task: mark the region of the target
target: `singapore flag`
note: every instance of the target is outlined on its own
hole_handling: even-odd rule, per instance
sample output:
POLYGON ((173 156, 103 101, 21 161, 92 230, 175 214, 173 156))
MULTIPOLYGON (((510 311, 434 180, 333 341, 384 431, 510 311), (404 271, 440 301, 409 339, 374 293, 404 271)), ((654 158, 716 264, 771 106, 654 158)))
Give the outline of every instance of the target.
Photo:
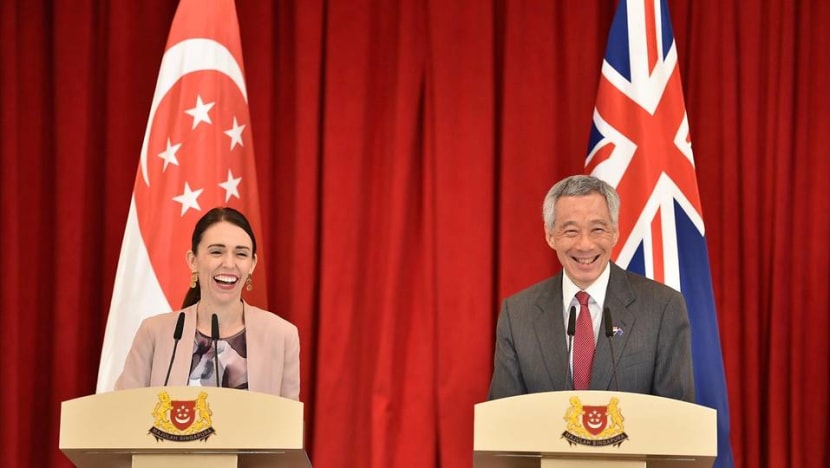
MULTIPOLYGON (((196 221, 214 206, 231 206, 245 213, 251 222, 256 235, 260 237, 260 219, 256 173, 237 17, 233 0, 181 0, 174 18, 160 69, 141 152, 117 270, 100 363, 97 388, 98 393, 112 390, 139 324, 146 317, 179 309, 189 285, 190 272, 184 255, 191 247, 191 234, 196 221)), ((264 287, 258 287, 246 296, 246 300, 261 307, 267 307, 264 287)), ((264 268, 257 268, 256 284, 265 284, 264 268)))

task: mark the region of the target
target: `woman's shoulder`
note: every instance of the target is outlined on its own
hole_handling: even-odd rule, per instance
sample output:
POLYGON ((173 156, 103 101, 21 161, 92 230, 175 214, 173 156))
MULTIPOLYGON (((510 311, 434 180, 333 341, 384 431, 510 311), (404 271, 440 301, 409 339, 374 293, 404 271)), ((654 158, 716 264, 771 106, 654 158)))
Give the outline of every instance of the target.
POLYGON ((297 327, 292 323, 273 312, 251 305, 246 302, 246 320, 264 323, 277 328, 288 330, 296 330, 297 327))

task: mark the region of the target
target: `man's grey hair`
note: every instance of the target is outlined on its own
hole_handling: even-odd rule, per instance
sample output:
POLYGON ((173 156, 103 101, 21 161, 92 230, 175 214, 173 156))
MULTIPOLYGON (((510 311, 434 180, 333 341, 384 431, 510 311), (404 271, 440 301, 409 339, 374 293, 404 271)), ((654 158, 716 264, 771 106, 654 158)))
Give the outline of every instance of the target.
POLYGON ((544 199, 542 211, 545 227, 552 231, 555 221, 555 204, 561 197, 576 196, 585 196, 594 193, 598 193, 604 197, 609 209, 612 226, 617 229, 620 203, 619 196, 615 189, 609 184, 602 180, 593 176, 583 175, 575 175, 566 178, 556 183, 548 192, 544 199))

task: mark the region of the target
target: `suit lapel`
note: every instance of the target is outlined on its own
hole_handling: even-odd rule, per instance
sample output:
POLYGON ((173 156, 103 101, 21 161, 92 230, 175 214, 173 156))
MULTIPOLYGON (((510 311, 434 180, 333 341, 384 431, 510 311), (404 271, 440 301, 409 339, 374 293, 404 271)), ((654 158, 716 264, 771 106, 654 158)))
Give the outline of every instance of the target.
POLYGON ((191 367, 196 332, 197 318, 197 309, 195 304, 184 310, 185 314, 185 321, 182 333, 182 337, 177 346, 174 364, 169 381, 169 385, 174 386, 185 386, 189 384, 190 367, 191 367))
POLYGON ((635 299, 635 295, 627 279, 626 272, 611 262, 609 283, 604 304, 609 310, 613 325, 623 330, 624 334, 610 338, 614 341, 614 360, 611 359, 611 347, 605 333, 605 321, 604 316, 601 324, 595 351, 590 389, 595 390, 616 390, 616 385, 613 380, 612 362, 619 363, 630 335, 627 331, 632 330, 636 319, 635 315, 628 307, 635 299))
POLYGON ((262 364, 263 353, 251 353, 250 350, 258 343, 265 342, 264 333, 267 325, 259 320, 261 316, 254 313, 250 313, 251 305, 244 303, 245 307, 244 311, 244 315, 246 339, 246 356, 248 384, 248 389, 254 391, 262 391, 258 389, 265 387, 261 383, 268 378, 261 368, 262 364))
POLYGON ((564 390, 570 388, 570 381, 566 381, 569 366, 565 336, 566 336, 562 310, 562 273, 552 279, 551 287, 546 289, 537 299, 537 307, 533 327, 536 333, 539 350, 550 380, 550 386, 552 390, 564 390))

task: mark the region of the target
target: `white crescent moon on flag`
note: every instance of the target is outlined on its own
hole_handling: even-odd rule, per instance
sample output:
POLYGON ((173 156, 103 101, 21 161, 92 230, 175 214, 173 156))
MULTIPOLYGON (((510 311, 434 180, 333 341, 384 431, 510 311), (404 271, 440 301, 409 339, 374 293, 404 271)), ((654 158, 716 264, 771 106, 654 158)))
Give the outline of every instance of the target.
POLYGON ((151 107, 140 155, 140 167, 145 184, 150 186, 147 164, 147 156, 150 132, 153 125, 154 117, 159 104, 170 89, 184 76, 189 73, 201 71, 216 71, 229 77, 236 84, 247 104, 247 94, 242 69, 231 52, 219 42, 209 39, 189 39, 178 43, 168 49, 163 56, 156 88, 151 107))

